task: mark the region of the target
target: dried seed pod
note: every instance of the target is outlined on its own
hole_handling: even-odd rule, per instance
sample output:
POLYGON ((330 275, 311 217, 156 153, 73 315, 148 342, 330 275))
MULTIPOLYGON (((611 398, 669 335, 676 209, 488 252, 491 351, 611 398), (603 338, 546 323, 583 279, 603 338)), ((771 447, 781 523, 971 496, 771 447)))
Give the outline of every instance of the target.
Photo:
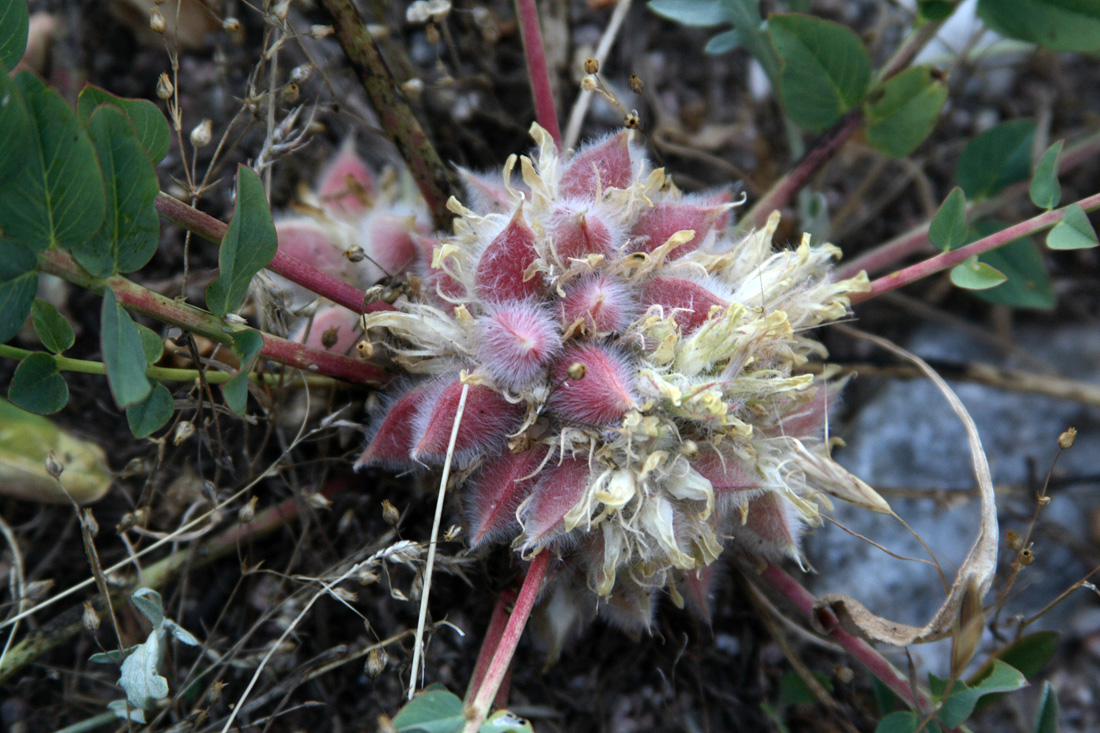
POLYGON ((170 99, 174 93, 174 86, 167 73, 163 71, 158 78, 156 86, 156 94, 159 99, 164 100, 170 99))
POLYGON ((585 59, 583 66, 585 73, 591 75, 598 73, 600 68, 600 62, 595 57, 589 57, 585 59))

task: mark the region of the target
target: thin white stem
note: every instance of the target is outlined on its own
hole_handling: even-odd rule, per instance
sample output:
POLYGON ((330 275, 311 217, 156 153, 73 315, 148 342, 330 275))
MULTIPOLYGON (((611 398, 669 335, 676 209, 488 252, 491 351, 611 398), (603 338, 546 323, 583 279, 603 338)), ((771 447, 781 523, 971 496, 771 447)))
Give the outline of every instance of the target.
POLYGON ((415 693, 417 680, 422 653, 423 634, 425 626, 433 568, 447 485, 461 420, 463 415, 468 393, 468 383, 463 385, 451 432, 440 484, 428 551, 421 596, 417 629, 415 641, 408 693, 408 699, 412 699, 415 693))
MULTIPOLYGON (((583 122, 591 102, 594 91, 582 91, 578 97, 571 112, 562 143, 562 150, 568 150, 577 144, 580 135, 583 122)), ((631 0, 618 0, 609 22, 598 44, 595 56, 602 63, 609 52, 616 38, 631 4, 631 0)))

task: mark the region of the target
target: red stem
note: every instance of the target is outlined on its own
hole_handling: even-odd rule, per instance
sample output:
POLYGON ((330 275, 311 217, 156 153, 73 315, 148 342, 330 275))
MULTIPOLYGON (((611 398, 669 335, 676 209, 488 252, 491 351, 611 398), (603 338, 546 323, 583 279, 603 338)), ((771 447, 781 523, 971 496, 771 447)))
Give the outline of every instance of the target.
MULTIPOLYGON (((203 310, 152 291, 118 275, 103 279, 90 275, 65 251, 50 248, 39 255, 39 262, 42 270, 95 292, 110 287, 119 303, 126 309, 201 335, 220 344, 232 345, 232 340, 226 322, 203 310)), ((376 382, 385 380, 386 372, 373 364, 318 349, 260 332, 264 341, 260 356, 282 364, 315 373, 356 382, 376 382)))
POLYGON ((516 648, 534 605, 547 570, 550 558, 550 552, 542 551, 531 562, 511 615, 504 630, 489 667, 472 703, 466 707, 466 723, 464 733, 475 733, 484 721, 506 675, 516 648))
MULTIPOLYGON (((860 662, 877 678, 902 698, 908 701, 922 712, 929 710, 929 702, 922 698, 918 704, 913 695, 913 691, 907 678, 901 674, 880 654, 864 640, 846 631, 838 623, 829 630, 828 635, 860 662)), ((813 595, 782 569, 769 563, 760 576, 772 587, 791 602, 800 611, 809 618, 813 618, 815 611, 814 607, 815 599, 813 595)))
POLYGON ((561 136, 540 28, 538 13, 535 0, 516 0, 517 11, 519 16, 521 32, 535 107, 536 119, 541 126, 548 131, 559 148, 561 147, 561 136))
POLYGON ((493 610, 478 657, 473 677, 471 679, 466 694, 465 703, 469 704, 473 695, 477 691, 486 675, 493 654, 498 647, 508 618, 507 605, 514 602, 517 594, 510 590, 506 590, 498 598, 493 610))
MULTIPOLYGON (((1047 212, 1009 227, 958 249, 942 253, 911 266, 872 281, 870 291, 851 295, 851 303, 855 304, 880 295, 961 263, 970 257, 986 252, 1053 226, 1063 219, 1068 207, 1047 212)), ((1100 207, 1100 192, 1077 202, 1086 212, 1100 207)))
POLYGON ((791 171, 773 185, 769 190, 750 210, 742 220, 753 227, 763 227, 772 211, 783 209, 812 176, 817 173, 845 142, 853 136, 862 122, 862 117, 858 110, 850 113, 832 128, 798 163, 791 171))
MULTIPOLYGON (((364 306, 365 293, 351 285, 318 270, 306 263, 277 250, 276 255, 268 265, 268 269, 317 294, 360 314, 380 310, 391 309, 389 305, 379 302, 364 306)), ((193 233, 219 245, 227 231, 228 225, 162 192, 156 198, 155 206, 160 215, 193 233)))
MULTIPOLYGON (((929 222, 925 222, 844 264, 837 268, 835 276, 838 280, 850 278, 862 271, 874 274, 885 269, 908 256, 931 246, 928 236, 929 222)), ((1060 160, 1059 173, 1064 174, 1085 163, 1094 161, 1100 149, 1100 133, 1094 133, 1066 149, 1060 160)), ((976 218, 996 209, 1009 199, 1027 190, 1030 182, 1022 181, 1005 188, 992 199, 967 205, 967 216, 976 218)))

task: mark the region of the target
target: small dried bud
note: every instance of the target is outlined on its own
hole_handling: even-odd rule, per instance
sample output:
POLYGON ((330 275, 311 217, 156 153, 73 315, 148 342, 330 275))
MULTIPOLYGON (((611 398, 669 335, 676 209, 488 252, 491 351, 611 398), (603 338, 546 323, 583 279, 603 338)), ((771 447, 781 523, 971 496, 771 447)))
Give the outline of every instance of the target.
POLYGON ((242 27, 240 21, 234 17, 227 17, 222 21, 222 26, 225 31, 232 34, 240 31, 242 27))
POLYGON ((94 538, 98 535, 99 527, 97 520, 95 518, 91 508, 86 507, 82 509, 82 524, 90 536, 94 538))
POLYGON ((207 700, 212 704, 219 702, 222 696, 222 692, 225 685, 225 681, 217 680, 210 688, 208 693, 207 700))
POLYGON ((320 493, 308 493, 304 496, 306 500, 313 509, 326 510, 331 507, 331 503, 327 497, 320 493))
POLYGON ((383 672, 388 662, 388 656, 383 648, 377 648, 371 650, 368 655, 365 667, 365 672, 372 680, 377 679, 379 675, 383 672))
POLYGON ((168 100, 173 96, 174 90, 174 86, 166 72, 162 72, 158 78, 156 89, 156 93, 159 99, 164 100, 168 100))
POLYGON ((163 15, 158 8, 154 8, 151 13, 150 18, 150 27, 156 34, 164 34, 166 27, 166 21, 163 15))
POLYGON ((448 528, 444 535, 443 540, 446 542, 454 542, 462 535, 462 527, 458 525, 453 525, 448 528))
POLYGON ((333 589, 333 593, 338 599, 350 604, 356 602, 358 598, 357 593, 338 587, 333 589))
POLYGON ((1075 427, 1070 427, 1059 436, 1058 440, 1058 444, 1061 449, 1067 450, 1073 447, 1076 439, 1077 431, 1075 427))
POLYGON ((25 598, 30 601, 36 603, 45 599, 56 584, 55 580, 51 578, 47 578, 42 580, 27 583, 24 589, 25 598))
POLYGON ((322 345, 327 351, 337 344, 339 335, 338 332, 339 331, 338 327, 332 327, 327 329, 322 333, 321 340, 322 345))
POLYGON ((1022 539, 1016 531, 1012 530, 1008 530, 1006 534, 1006 545, 1012 550, 1018 552, 1022 546, 1022 539))
POLYGON ((567 368, 567 373, 570 379, 576 381, 583 380, 587 372, 587 368, 585 364, 581 362, 574 362, 567 368))
POLYGON ((834 671, 837 681, 845 685, 850 684, 854 679, 854 672, 849 666, 837 666, 834 671))
POLYGON ((638 114, 636 110, 633 110, 624 117, 624 126, 629 129, 638 129, 640 122, 638 114))
POLYGON ((391 305, 401 296, 401 289, 398 287, 387 287, 382 290, 379 300, 391 305))
POLYGON ((289 104, 293 104, 298 101, 300 94, 300 88, 298 84, 292 81, 287 84, 283 89, 281 93, 283 101, 289 104))
POLYGON ((240 510, 238 514, 238 519, 241 524, 248 524, 254 519, 256 511, 256 507, 259 497, 253 496, 240 510))
POLYGON ((357 574, 357 580, 361 585, 366 586, 373 584, 379 580, 379 576, 375 573, 369 570, 363 570, 357 574))
POLYGON ((177 427, 173 436, 173 445, 178 446, 194 435, 195 431, 195 427, 193 423, 185 420, 180 422, 177 427))
POLYGON ((400 602, 405 602, 409 600, 407 595, 402 591, 395 587, 390 589, 390 594, 392 598, 400 602))
POLYGON ((212 121, 209 119, 204 119, 191 131, 190 136, 191 145, 196 148, 201 148, 210 143, 212 136, 212 121))
POLYGON ((440 39, 440 34, 437 26, 433 23, 429 23, 425 30, 425 37, 428 43, 432 45, 439 43, 440 39))
POLYGON ((639 95, 644 89, 644 83, 636 73, 632 73, 629 78, 629 87, 632 92, 639 95))
POLYGON ((415 100, 419 99, 423 92, 424 88, 424 83, 422 79, 416 78, 412 78, 402 84, 402 88, 404 92, 410 99, 415 100))
POLYGON ((48 451, 45 461, 45 467, 48 474, 56 480, 60 478, 64 470, 64 465, 59 462, 52 451, 48 451))
POLYGON ((585 59, 583 67, 586 74, 595 74, 599 72, 600 67, 600 63, 595 57, 589 57, 585 59))
POLYGON ((373 357, 374 353, 374 345, 368 340, 361 340, 356 345, 356 350, 360 358, 367 360, 373 357))
POLYGON ((1023 566, 1030 566, 1034 561, 1034 555, 1030 547, 1022 550, 1019 554, 1019 563, 1023 566))
POLYGON ((596 79, 593 75, 589 75, 582 78, 581 85, 582 90, 590 92, 598 91, 598 84, 596 79))
POLYGON ((295 67, 291 72, 289 76, 289 81, 293 83, 299 83, 303 82, 310 77, 314 68, 312 64, 306 63, 295 67))
POLYGON ((1051 501, 1051 497, 1046 495, 1040 495, 1037 500, 1037 501, 1040 506, 1044 506, 1048 505, 1051 501))
POLYGON ((366 256, 363 248, 357 245, 353 245, 345 251, 345 256, 351 263, 358 263, 364 260, 366 256))
POLYGON ((227 313, 224 317, 227 323, 237 326, 246 325, 247 323, 246 319, 239 315, 235 313, 227 313))
POLYGON ((101 621, 100 617, 94 606, 93 601, 87 600, 83 604, 82 621, 83 627, 88 631, 94 633, 99 629, 101 621))
POLYGON ((287 17, 290 3, 290 0, 283 0, 276 4, 272 9, 272 15, 280 23, 285 21, 287 17))
POLYGON ((697 443, 692 440, 684 440, 680 447, 680 452, 685 458, 692 459, 699 455, 699 448, 697 443))
POLYGON ((396 507, 390 502, 384 499, 382 502, 382 512, 383 518, 389 525, 395 525, 400 518, 400 514, 396 507))
POLYGON ((308 33, 311 38, 316 39, 320 39, 333 34, 335 29, 330 25, 319 25, 312 25, 309 29, 308 33))

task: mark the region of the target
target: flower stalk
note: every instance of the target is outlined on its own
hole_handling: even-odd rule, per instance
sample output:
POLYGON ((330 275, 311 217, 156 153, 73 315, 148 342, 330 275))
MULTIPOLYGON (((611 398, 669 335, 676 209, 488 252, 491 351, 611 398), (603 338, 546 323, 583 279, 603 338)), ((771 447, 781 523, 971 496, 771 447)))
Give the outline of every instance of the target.
POLYGON ((535 0, 516 0, 521 32, 535 107, 535 114, 538 124, 548 131, 560 150, 561 144, 561 135, 551 86, 548 66, 541 34, 538 13, 535 0))

